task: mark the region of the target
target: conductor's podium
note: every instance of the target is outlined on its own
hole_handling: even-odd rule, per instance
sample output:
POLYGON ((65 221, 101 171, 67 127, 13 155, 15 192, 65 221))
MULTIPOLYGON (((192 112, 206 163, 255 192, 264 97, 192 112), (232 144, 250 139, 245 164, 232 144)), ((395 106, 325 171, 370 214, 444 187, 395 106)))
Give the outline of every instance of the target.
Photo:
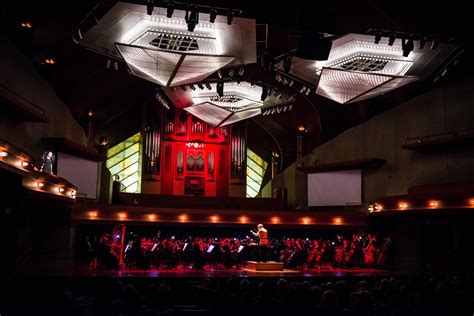
POLYGON ((246 268, 251 271, 264 271, 268 272, 279 271, 283 271, 283 262, 268 261, 268 262, 247 261, 246 264, 246 268))

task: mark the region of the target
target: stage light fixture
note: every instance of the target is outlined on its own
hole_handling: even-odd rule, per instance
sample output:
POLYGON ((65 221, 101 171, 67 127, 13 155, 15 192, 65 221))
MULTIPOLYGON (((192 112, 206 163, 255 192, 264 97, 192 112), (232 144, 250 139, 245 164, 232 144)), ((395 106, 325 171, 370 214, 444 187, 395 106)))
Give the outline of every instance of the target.
POLYGON ((292 87, 294 83, 294 81, 295 80, 291 79, 288 84, 290 88, 291 87, 292 87))
POLYGON ((231 25, 234 17, 234 13, 232 9, 231 8, 228 12, 227 17, 227 24, 230 25, 231 25))
POLYGON ((118 63, 116 60, 113 65, 114 69, 117 70, 118 70, 119 66, 118 67, 118 63))
POLYGON ((221 80, 220 79, 217 83, 216 88, 217 92, 220 97, 223 97, 224 93, 224 82, 221 80))
POLYGON ((279 82, 281 81, 281 77, 279 73, 277 72, 275 75, 275 79, 278 83, 279 82))
POLYGON ((389 38, 388 44, 389 46, 393 46, 394 42, 395 42, 396 36, 394 33, 390 33, 389 38))
POLYGON ((241 65, 238 72, 238 76, 242 77, 245 71, 245 69, 243 65, 241 65))
POLYGON ((426 37, 421 37, 419 40, 419 48, 422 49, 425 47, 426 43, 426 37))
POLYGON ((169 4, 168 2, 167 11, 167 16, 168 18, 172 18, 172 16, 174 12, 174 5, 172 1, 170 0, 169 4))
POLYGON ((193 7, 189 13, 189 9, 186 9, 185 19, 187 23, 188 28, 187 28, 189 32, 193 32, 196 26, 199 22, 199 13, 196 7, 193 7))
POLYGON ((378 31, 375 35, 374 43, 377 44, 379 44, 382 37, 382 34, 379 32, 378 31))
POLYGON ((292 55, 289 53, 287 53, 283 61, 283 65, 284 71, 285 73, 289 73, 291 71, 292 63, 292 55))
POLYGON ((285 76, 282 76, 281 80, 284 85, 287 85, 288 83, 288 81, 285 76))
POLYGON ((205 85, 208 90, 212 90, 212 88, 209 82, 205 82, 205 85))
POLYGON ((196 86, 195 88, 194 84, 189 84, 189 86, 194 92, 196 90, 196 86))
POLYGON ((299 91, 301 93, 302 93, 306 90, 306 86, 304 84, 299 91))
POLYGON ((217 73, 218 78, 220 79, 224 78, 223 77, 221 70, 218 70, 217 73))
POLYGON ((414 49, 414 45, 413 38, 408 38, 410 39, 402 39, 402 45, 403 55, 404 57, 408 57, 408 56, 413 49, 414 49))
POLYGON ((0 156, 1 158, 9 156, 8 155, 8 153, 4 151, 0 151, 0 156))
POLYGON ((108 59, 106 62, 106 68, 109 69, 110 69, 112 61, 110 60, 112 59, 108 59))
POLYGON ((214 23, 217 16, 217 10, 213 8, 210 11, 210 23, 214 23))
POLYGON ((433 39, 431 47, 432 51, 433 50, 437 48, 439 44, 439 41, 435 39, 433 39))
POLYGON ((268 92, 268 87, 264 85, 262 87, 261 101, 265 101, 266 97, 267 99, 268 94, 269 90, 268 92))
POLYGON ((233 77, 235 73, 235 69, 234 68, 230 68, 229 71, 228 75, 230 76, 228 77, 233 77))
POLYGON ((197 82, 197 86, 198 86, 200 90, 203 90, 204 88, 203 84, 201 83, 203 82, 199 82, 198 84, 197 82))
POLYGON ((148 0, 147 3, 147 13, 148 15, 152 15, 154 8, 154 0, 148 0))
POLYGON ((309 95, 309 94, 311 91, 310 87, 306 87, 306 91, 304 93, 305 95, 309 95))

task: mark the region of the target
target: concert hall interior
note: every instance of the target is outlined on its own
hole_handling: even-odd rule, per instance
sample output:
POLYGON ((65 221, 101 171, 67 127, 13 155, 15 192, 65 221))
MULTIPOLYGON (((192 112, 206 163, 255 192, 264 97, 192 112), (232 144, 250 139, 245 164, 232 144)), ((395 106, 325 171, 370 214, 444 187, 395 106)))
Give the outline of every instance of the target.
POLYGON ((6 1, 2 6, 0 82, 0 238, 3 248, 0 260, 0 315, 152 315, 288 313, 308 310, 320 315, 473 315, 474 219, 474 67, 471 10, 459 0, 442 4, 388 0, 259 2, 247 0, 150 0, 6 1))

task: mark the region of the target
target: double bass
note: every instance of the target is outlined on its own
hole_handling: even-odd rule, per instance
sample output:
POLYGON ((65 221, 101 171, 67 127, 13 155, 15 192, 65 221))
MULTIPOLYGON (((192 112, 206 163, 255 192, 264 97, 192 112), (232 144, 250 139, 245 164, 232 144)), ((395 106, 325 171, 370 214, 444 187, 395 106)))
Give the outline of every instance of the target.
POLYGON ((375 237, 369 236, 368 235, 369 243, 365 249, 364 250, 364 265, 369 266, 374 265, 375 261, 376 250, 374 242, 375 242, 375 237))

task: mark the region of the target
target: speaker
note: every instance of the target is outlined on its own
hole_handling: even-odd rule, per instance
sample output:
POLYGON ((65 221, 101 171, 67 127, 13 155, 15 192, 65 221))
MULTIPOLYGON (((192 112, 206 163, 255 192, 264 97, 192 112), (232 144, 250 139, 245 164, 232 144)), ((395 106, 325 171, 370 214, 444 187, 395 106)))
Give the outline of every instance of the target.
POLYGON ((304 32, 300 40, 295 56, 301 58, 305 59, 322 61, 328 59, 331 49, 332 45, 332 41, 327 39, 322 35, 318 33, 310 32, 304 32))

